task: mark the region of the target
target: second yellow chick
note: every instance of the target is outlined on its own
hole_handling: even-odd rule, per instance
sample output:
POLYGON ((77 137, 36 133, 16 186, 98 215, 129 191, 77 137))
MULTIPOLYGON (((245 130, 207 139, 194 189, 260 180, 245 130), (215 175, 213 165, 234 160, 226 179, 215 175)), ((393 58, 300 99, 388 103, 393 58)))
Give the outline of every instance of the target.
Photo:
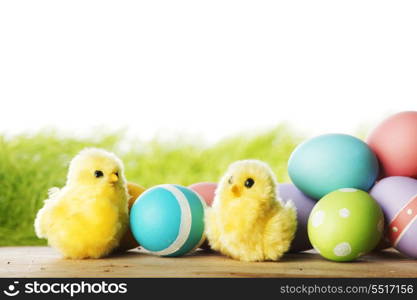
POLYGON ((279 201, 276 181, 273 173, 267 164, 256 160, 245 160, 233 163, 220 181, 212 207, 207 209, 205 218, 206 226, 206 234, 211 248, 238 260, 249 261, 279 260, 284 253, 288 251, 297 227, 296 211, 292 202, 288 202, 284 205, 279 201))

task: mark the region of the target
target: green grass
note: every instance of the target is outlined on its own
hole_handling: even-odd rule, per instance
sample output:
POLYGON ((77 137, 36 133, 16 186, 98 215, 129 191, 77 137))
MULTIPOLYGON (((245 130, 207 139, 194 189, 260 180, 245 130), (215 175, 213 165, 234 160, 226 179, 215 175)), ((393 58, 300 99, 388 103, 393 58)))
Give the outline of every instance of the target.
POLYGON ((13 245, 42 245, 46 242, 36 238, 33 228, 33 221, 37 211, 41 207, 49 188, 55 186, 62 187, 65 182, 68 165, 72 157, 83 148, 89 146, 100 147, 114 152, 121 157, 125 164, 127 179, 147 187, 163 183, 175 183, 185 185, 203 181, 217 181, 230 163, 236 160, 251 158, 262 160, 270 164, 281 182, 288 181, 286 167, 289 156, 301 139, 283 125, 274 129, 249 136, 237 136, 228 138, 213 145, 205 146, 184 138, 169 142, 158 140, 144 143, 137 141, 126 141, 122 133, 98 134, 91 138, 78 138, 62 137, 57 133, 41 133, 34 135, 22 135, 9 138, 0 135, 0 246, 13 245))

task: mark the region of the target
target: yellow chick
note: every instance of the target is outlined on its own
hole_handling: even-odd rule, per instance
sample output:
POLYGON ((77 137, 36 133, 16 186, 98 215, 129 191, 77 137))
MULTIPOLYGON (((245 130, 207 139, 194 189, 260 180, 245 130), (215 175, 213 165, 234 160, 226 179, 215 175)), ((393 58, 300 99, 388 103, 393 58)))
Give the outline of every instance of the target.
POLYGON ((128 227, 128 195, 122 162, 114 154, 100 149, 89 148, 82 151, 71 161, 66 184, 62 189, 52 188, 49 192, 49 199, 46 200, 43 208, 39 210, 35 222, 35 230, 38 237, 48 239, 48 244, 59 250, 64 257, 73 259, 94 258, 99 258, 107 255, 118 246, 128 227))
POLYGON ((296 211, 292 201, 284 205, 279 201, 277 186, 274 174, 266 163, 255 160, 244 160, 231 164, 219 184, 212 207, 207 209, 205 216, 206 234, 211 248, 231 257, 243 261, 262 261, 269 260, 274 261, 279 260, 284 253, 288 251, 297 227, 296 211))

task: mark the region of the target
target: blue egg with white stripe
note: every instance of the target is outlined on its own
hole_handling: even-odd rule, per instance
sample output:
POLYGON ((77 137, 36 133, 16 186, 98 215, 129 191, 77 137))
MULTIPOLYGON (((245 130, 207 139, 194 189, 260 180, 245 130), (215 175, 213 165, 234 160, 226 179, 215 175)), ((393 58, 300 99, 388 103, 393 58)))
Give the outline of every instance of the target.
POLYGON ((192 251, 200 246, 204 241, 204 218, 205 202, 199 195, 189 188, 178 185, 168 184, 164 184, 149 189, 138 197, 131 209, 130 216, 130 224, 133 235, 137 241, 143 248, 156 255, 165 256, 182 256, 192 251))

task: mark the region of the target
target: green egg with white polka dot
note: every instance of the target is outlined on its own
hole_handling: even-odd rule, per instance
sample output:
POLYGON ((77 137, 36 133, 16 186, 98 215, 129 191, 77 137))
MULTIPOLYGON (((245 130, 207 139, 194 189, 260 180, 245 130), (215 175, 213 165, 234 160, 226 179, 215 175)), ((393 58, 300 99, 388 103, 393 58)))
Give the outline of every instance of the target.
POLYGON ((337 190, 326 195, 315 205, 309 217, 308 224, 308 232, 309 238, 314 248, 323 257, 333 261, 351 261, 373 250, 380 240, 382 236, 384 228, 384 217, 381 209, 375 200, 367 193, 361 190, 350 188, 346 188, 337 190))

